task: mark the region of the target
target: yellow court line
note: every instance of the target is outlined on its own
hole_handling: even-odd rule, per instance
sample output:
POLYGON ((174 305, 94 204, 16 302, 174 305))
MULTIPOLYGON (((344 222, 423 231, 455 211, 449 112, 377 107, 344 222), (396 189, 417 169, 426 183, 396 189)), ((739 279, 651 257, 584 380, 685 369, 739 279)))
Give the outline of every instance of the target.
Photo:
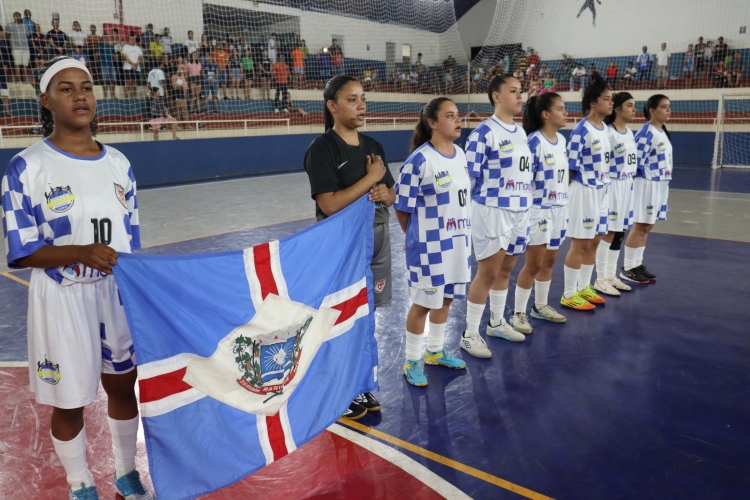
POLYGON ((10 272, 1 272, 0 275, 4 276, 23 285, 28 286, 30 285, 30 283, 9 273, 10 272))
POLYGON ((340 418, 338 423, 352 428, 375 437, 381 440, 409 451, 464 473, 520 495, 533 500, 554 500, 549 497, 503 479, 417 446, 390 435, 351 420, 340 418))

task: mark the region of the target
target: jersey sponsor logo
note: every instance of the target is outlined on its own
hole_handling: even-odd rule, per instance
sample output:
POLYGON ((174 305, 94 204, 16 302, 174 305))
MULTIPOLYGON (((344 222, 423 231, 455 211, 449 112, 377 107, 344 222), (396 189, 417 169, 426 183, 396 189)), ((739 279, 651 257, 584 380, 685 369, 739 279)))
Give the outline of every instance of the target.
POLYGON ((386 279, 381 279, 374 284, 374 292, 377 293, 381 293, 384 289, 386 283, 386 279))
POLYGON ((646 210, 647 214, 653 214, 653 205, 647 205, 646 210))
POLYGON ((345 160, 342 164, 338 165, 337 169, 339 169, 343 167, 347 162, 348 164, 348 159, 346 162, 345 160))
POLYGON ((593 228, 595 224, 595 220, 592 218, 584 218, 582 222, 585 229, 591 229, 593 228))
POLYGON ((568 192, 563 192, 551 191, 548 195, 548 200, 551 201, 558 201, 567 200, 568 196, 568 192))
POLYGON ((114 183, 114 187, 116 196, 117 198, 123 206, 123 207, 127 208, 127 201, 125 195, 125 189, 120 185, 116 183, 114 183))
POLYGON ((514 147, 513 143, 509 140, 502 140, 499 145, 499 149, 502 153, 506 154, 510 154, 514 151, 514 147))
POLYGON ((664 173, 665 176, 671 176, 671 171, 669 170, 665 170, 664 173))
POLYGON ((531 183, 526 183, 522 181, 516 181, 510 180, 505 184, 505 189, 511 191, 531 191, 531 183))
POLYGON ((44 195, 46 199, 48 208, 56 213, 60 213, 68 211, 73 206, 75 199, 70 186, 63 187, 59 186, 54 188, 50 187, 50 193, 45 192, 44 195))
POLYGON ((592 151, 598 152, 599 151, 602 149, 602 144, 600 140, 598 139, 594 139, 592 142, 592 151))
POLYGON ((452 181, 452 177, 450 175, 448 171, 439 171, 435 176, 435 180, 439 187, 443 188, 447 188, 451 185, 452 181))
POLYGON ((75 264, 63 266, 63 274, 67 275, 70 278, 80 278, 82 274, 81 264, 75 262, 75 264))
POLYGON ((446 222, 446 230, 449 231, 460 229, 469 228, 471 227, 471 218, 454 219, 456 218, 449 218, 446 222))
POLYGON ((435 295, 438 291, 438 289, 436 288, 426 288, 425 290, 424 288, 424 293, 429 296, 435 295))
POLYGON ((619 216, 619 213, 615 211, 609 211, 609 219, 610 221, 614 221, 618 220, 619 216))
POLYGON ((621 179, 631 179, 634 177, 634 173, 632 172, 622 172, 621 175, 621 179))
POLYGON ((554 167, 556 164, 556 159, 554 155, 554 154, 549 153, 551 154, 546 154, 544 157, 544 162, 547 167, 554 167))
POLYGON ((666 150, 666 146, 665 142, 661 141, 657 144, 657 149, 660 153, 665 151, 666 150))
POLYGON ((543 219, 538 222, 538 229, 542 232, 546 232, 547 230, 548 225, 548 221, 545 219, 543 219))
POLYGON ((59 364, 55 364, 48 360, 45 354, 45 358, 44 362, 37 362, 37 373, 41 380, 51 385, 57 385, 61 378, 61 376, 59 368, 59 364))
POLYGON ((627 149, 624 143, 620 143, 615 146, 615 151, 617 154, 621 154, 625 153, 627 149))

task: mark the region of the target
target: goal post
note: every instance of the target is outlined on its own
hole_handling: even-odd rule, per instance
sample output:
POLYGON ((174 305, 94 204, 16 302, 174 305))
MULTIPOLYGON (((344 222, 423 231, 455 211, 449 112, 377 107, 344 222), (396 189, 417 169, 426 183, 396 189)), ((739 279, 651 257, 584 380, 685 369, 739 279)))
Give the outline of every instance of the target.
POLYGON ((712 169, 725 168, 750 168, 750 93, 746 94, 723 94, 719 96, 715 126, 715 133, 714 150, 712 164, 712 169))

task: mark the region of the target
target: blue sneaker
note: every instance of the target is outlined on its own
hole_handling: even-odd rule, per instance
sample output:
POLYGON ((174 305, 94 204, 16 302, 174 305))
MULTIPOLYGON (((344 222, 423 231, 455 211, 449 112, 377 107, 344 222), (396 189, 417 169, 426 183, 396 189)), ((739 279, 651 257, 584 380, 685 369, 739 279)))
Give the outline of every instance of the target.
POLYGON ((71 490, 69 493, 69 500, 99 500, 98 494, 97 490, 95 486, 86 487, 84 483, 81 483, 81 489, 74 491, 71 490))
POLYGON ((404 367, 404 373, 409 383, 416 386, 427 386, 427 379, 423 371, 419 360, 406 360, 404 367))
POLYGON ((117 494, 127 500, 156 500, 154 494, 147 490, 145 488, 141 482, 138 470, 133 470, 133 471, 118 479, 115 474, 115 489, 117 494))
POLYGON ((466 364, 463 360, 454 357, 443 350, 432 352, 426 349, 424 359, 425 364, 432 365, 438 365, 455 369, 461 369, 465 368, 466 364))

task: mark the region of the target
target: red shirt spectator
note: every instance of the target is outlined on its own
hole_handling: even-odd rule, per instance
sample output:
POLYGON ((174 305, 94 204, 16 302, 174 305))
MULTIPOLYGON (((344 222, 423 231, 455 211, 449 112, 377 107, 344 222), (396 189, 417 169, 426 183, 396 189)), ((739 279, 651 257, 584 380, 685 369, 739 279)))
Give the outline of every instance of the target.
POLYGON ((343 64, 343 53, 337 50, 338 51, 332 51, 331 54, 331 62, 332 66, 342 66, 343 64))
POLYGON ((273 65, 272 71, 274 76, 274 79, 277 84, 285 85, 288 84, 289 69, 288 65, 283 62, 278 62, 273 65))
POLYGON ((611 65, 607 67, 606 72, 606 77, 608 77, 612 78, 617 77, 619 70, 620 69, 616 66, 611 65))
POLYGON ((530 54, 528 57, 528 63, 529 65, 533 65, 538 68, 538 67, 540 60, 539 56, 532 50, 530 50, 530 54))

